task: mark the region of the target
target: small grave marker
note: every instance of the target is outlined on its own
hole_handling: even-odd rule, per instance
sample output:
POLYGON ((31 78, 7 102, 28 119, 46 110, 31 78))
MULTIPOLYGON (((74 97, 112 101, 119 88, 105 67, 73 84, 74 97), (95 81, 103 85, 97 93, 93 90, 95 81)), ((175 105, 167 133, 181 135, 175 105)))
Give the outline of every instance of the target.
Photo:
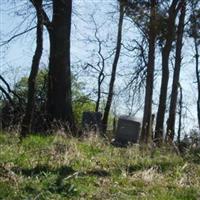
POLYGON ((102 116, 101 112, 84 112, 82 116, 82 124, 83 128, 87 131, 101 131, 102 127, 102 125, 101 120, 102 116))
POLYGON ((131 143, 137 143, 139 138, 140 128, 141 124, 137 119, 137 122, 134 118, 123 116, 121 116, 118 120, 118 124, 116 133, 115 142, 120 144, 122 145, 126 145, 130 142, 131 143))

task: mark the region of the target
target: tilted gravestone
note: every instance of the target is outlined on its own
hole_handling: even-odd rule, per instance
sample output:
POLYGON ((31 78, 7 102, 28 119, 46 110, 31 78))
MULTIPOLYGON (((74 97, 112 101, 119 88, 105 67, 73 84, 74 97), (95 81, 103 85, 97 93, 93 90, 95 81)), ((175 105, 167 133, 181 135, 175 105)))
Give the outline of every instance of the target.
POLYGON ((101 112, 84 112, 82 116, 82 127, 87 131, 101 131, 102 127, 102 125, 101 120, 102 116, 101 112))
POLYGON ((132 118, 124 116, 123 116, 118 119, 118 124, 116 133, 115 142, 123 145, 127 145, 129 143, 137 143, 139 138, 140 130, 141 123, 132 118))

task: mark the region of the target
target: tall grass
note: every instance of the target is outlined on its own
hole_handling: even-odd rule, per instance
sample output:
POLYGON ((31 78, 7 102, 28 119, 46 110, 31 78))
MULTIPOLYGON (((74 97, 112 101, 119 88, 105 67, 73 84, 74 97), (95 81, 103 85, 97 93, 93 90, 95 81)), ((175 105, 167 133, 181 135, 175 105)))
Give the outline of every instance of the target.
POLYGON ((137 144, 126 148, 117 148, 112 146, 106 141, 96 136, 92 136, 80 139, 72 138, 68 138, 62 135, 57 135, 45 137, 32 135, 20 142, 16 134, 6 134, 0 133, 0 199, 59 199, 137 199, 173 200, 178 199, 183 200, 196 199, 200 199, 200 166, 192 154, 182 157, 166 149, 154 149, 153 151, 141 152, 137 144))

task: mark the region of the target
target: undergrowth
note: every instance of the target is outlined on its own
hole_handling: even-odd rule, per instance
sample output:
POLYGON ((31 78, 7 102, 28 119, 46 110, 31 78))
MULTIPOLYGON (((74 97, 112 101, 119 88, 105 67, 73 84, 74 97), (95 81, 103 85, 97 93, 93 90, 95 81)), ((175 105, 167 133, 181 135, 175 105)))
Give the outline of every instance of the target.
POLYGON ((32 135, 20 142, 16 134, 6 134, 0 133, 0 199, 4 200, 17 199, 51 200, 68 199, 122 199, 127 200, 131 199, 176 200, 196 200, 200 199, 200 178, 199 151, 193 154, 189 153, 183 156, 180 156, 166 149, 161 149, 145 152, 141 152, 137 144, 126 148, 117 148, 112 146, 107 142, 95 136, 82 139, 68 138, 61 135, 48 136, 44 137, 36 135, 32 135))

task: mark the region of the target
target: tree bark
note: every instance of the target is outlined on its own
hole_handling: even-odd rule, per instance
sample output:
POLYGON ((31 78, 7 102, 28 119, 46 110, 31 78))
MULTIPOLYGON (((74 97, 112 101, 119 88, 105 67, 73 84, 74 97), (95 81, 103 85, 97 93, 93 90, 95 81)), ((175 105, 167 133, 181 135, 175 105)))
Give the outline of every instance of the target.
POLYGON ((101 90, 99 81, 98 80, 98 85, 97 98, 95 108, 95 112, 98 112, 99 110, 100 101, 101 95, 101 90))
POLYGON ((121 49, 122 33, 123 20, 124 14, 124 3, 122 2, 120 2, 120 13, 118 27, 117 42, 116 46, 116 50, 114 59, 112 67, 111 77, 109 86, 109 90, 107 99, 106 104, 104 111, 104 113, 102 121, 102 130, 104 134, 106 133, 108 121, 109 114, 112 102, 113 96, 114 85, 116 76, 116 72, 119 58, 121 49))
POLYGON ((173 0, 173 1, 169 9, 169 15, 167 23, 167 32, 165 45, 162 50, 162 76, 160 92, 159 103, 157 115, 155 133, 155 141, 158 145, 162 144, 163 140, 164 121, 166 108, 167 92, 168 88, 169 72, 169 58, 172 47, 173 39, 174 41, 175 27, 175 22, 176 18, 179 8, 177 8, 178 0, 173 0))
POLYGON ((199 49, 198 38, 198 34, 197 19, 194 12, 194 4, 193 6, 193 22, 194 24, 193 33, 194 31, 193 35, 195 50, 195 67, 197 83, 198 94, 197 101, 197 114, 199 129, 200 131, 200 77, 199 60, 199 49))
POLYGON ((194 41, 195 45, 195 50, 196 54, 195 57, 196 67, 196 71, 197 87, 198 91, 197 104, 197 115, 198 119, 199 131, 200 129, 200 76, 199 61, 199 57, 198 44, 197 39, 193 39, 196 41, 194 41))
POLYGON ((195 69, 196 73, 197 87, 198 92, 197 93, 197 116, 199 129, 200 131, 200 77, 199 60, 199 45, 200 40, 198 31, 199 29, 198 15, 199 1, 197 0, 192 0, 189 2, 191 7, 190 24, 189 36, 193 38, 195 50, 195 69))
POLYGON ((75 129, 74 117, 72 110, 72 103, 71 80, 70 55, 70 42, 71 26, 72 4, 72 0, 53 0, 53 18, 51 24, 51 28, 49 29, 50 45, 49 71, 48 76, 48 82, 47 105, 47 116, 50 123, 53 121, 60 122, 67 128, 74 133, 75 129))
POLYGON ((175 126, 176 112, 177 100, 179 81, 180 73, 182 57, 181 55, 182 53, 183 40, 184 28, 185 17, 186 11, 186 5, 185 0, 182 0, 181 2, 182 4, 178 27, 177 34, 176 48, 175 65, 173 79, 172 89, 171 96, 170 106, 169 113, 169 117, 167 121, 167 129, 166 138, 168 142, 173 142, 174 137, 175 133, 175 126))
POLYGON ((143 117, 142 129, 141 133, 140 142, 143 143, 148 143, 150 138, 151 127, 152 121, 152 107, 153 89, 155 60, 155 53, 156 33, 156 21, 157 1, 155 0, 151 0, 150 23, 149 21, 149 36, 148 40, 149 46, 148 54, 147 73, 146 84, 145 97, 145 101, 143 117))
POLYGON ((181 135, 182 121, 182 115, 183 101, 183 96, 181 84, 179 83, 180 92, 179 107, 180 111, 179 112, 179 120, 178 129, 178 133, 177 137, 178 145, 180 144, 181 139, 181 135))
POLYGON ((31 125, 34 111, 35 99, 35 95, 36 79, 39 68, 39 65, 42 54, 43 46, 43 24, 42 7, 42 0, 31 0, 31 2, 35 8, 36 9, 37 19, 37 31, 36 36, 37 34, 36 44, 36 48, 35 53, 33 57, 32 63, 31 70, 28 81, 28 96, 25 114, 23 118, 22 124, 21 127, 21 137, 25 137, 27 134, 31 132, 31 125))
POLYGON ((98 77, 98 85, 97 94, 97 98, 95 108, 95 112, 99 112, 100 101, 101 97, 101 86, 105 76, 104 75, 103 73, 104 67, 103 67, 100 72, 99 76, 98 77))

